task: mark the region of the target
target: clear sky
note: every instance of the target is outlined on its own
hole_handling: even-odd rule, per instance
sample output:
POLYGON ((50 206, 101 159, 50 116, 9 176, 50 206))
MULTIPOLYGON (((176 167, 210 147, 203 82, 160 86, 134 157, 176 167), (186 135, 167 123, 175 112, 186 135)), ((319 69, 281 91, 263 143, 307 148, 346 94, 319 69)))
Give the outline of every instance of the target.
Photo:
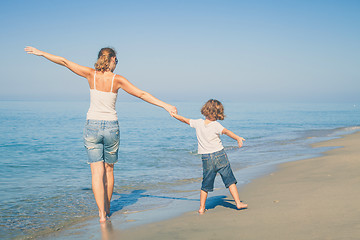
MULTIPOLYGON (((23 49, 29 45, 69 59, 82 65, 93 67, 97 54, 101 47, 112 46, 118 51, 119 63, 115 73, 122 75, 140 88, 166 101, 205 101, 209 98, 231 101, 342 102, 360 104, 360 1, 356 0, 262 1, 197 0, 171 1, 150 0, 84 1, 79 0, 45 1, 34 0, 30 1, 2 0, 0 9, 1 47, 0 67, 2 74, 0 81, 0 100, 87 100, 89 94, 86 80, 61 67, 35 56, 26 54, 23 49)), ((120 100, 135 100, 121 93, 120 100)))

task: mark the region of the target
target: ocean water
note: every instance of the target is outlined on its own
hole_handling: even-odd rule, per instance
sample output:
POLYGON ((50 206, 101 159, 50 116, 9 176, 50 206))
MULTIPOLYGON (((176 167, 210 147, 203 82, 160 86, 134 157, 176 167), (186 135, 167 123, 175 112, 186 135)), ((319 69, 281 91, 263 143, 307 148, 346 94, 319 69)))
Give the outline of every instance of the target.
MULTIPOLYGON (((69 226, 97 217, 97 209, 91 188, 91 177, 82 138, 88 102, 40 102, 0 101, 0 239, 14 239, 38 238, 47 234, 65 229, 69 226)), ((200 158, 197 154, 197 145, 195 131, 188 126, 170 117, 163 109, 141 102, 117 102, 117 108, 120 125, 120 144, 119 161, 115 166, 115 187, 111 210, 114 216, 163 207, 178 199, 184 199, 200 190, 202 171, 200 158)), ((221 137, 233 169, 245 171, 251 167, 296 160, 317 155, 327 149, 312 149, 309 144, 334 138, 360 130, 360 106, 352 104, 260 104, 224 102, 226 118, 221 124, 246 139, 244 147, 238 148, 235 141, 226 136, 221 137)), ((200 110, 202 103, 172 103, 177 106, 180 114, 190 118, 201 118, 200 110)), ((238 180, 239 184, 246 184, 250 179, 239 176, 238 180)), ((223 188, 221 182, 217 181, 214 187, 223 188)))

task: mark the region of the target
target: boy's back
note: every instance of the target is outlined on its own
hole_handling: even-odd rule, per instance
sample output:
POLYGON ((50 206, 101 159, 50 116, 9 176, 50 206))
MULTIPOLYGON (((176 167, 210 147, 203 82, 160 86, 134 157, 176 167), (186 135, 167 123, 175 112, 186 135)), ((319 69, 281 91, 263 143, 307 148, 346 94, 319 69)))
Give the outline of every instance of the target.
POLYGON ((190 127, 195 128, 198 142, 198 153, 201 154, 206 154, 215 152, 219 151, 223 149, 223 146, 220 137, 224 128, 219 122, 215 121, 209 122, 211 123, 206 123, 205 120, 201 119, 190 119, 190 127))

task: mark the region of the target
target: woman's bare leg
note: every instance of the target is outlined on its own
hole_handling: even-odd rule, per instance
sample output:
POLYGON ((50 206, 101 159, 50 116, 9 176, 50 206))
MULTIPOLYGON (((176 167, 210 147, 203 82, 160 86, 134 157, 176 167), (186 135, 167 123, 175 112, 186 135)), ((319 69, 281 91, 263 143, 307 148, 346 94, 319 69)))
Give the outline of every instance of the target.
POLYGON ((247 208, 248 206, 248 205, 241 202, 239 198, 238 190, 237 189, 236 184, 233 184, 229 186, 229 190, 235 201, 236 205, 237 208, 240 209, 247 208))
POLYGON ((105 209, 107 216, 110 216, 110 204, 113 192, 114 186, 114 175, 113 171, 114 167, 114 164, 111 164, 105 163, 105 169, 106 175, 104 180, 105 182, 105 192, 106 190, 105 197, 105 209))
POLYGON ((105 187, 104 181, 105 171, 105 167, 103 162, 96 162, 90 164, 91 168, 92 178, 92 187, 94 195, 99 211, 99 220, 100 222, 104 222, 106 221, 105 200, 105 187))

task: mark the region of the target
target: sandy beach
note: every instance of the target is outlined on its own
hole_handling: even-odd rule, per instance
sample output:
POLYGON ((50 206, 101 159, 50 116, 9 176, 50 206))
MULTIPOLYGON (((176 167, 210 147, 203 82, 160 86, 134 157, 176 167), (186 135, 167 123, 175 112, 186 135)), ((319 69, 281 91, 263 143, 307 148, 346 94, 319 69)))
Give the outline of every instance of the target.
MULTIPOLYGON (((236 210, 231 196, 223 199, 213 206, 203 215, 196 214, 196 209, 179 217, 165 221, 153 223, 121 231, 114 228, 112 238, 119 239, 271 239, 301 240, 308 239, 360 239, 360 210, 358 203, 360 196, 359 186, 360 182, 359 172, 360 168, 360 131, 347 136, 314 145, 314 147, 339 147, 326 152, 320 157, 282 164, 272 173, 253 181, 240 190, 240 199, 249 204, 249 208, 245 210, 236 210)), ((105 239, 109 236, 105 230, 103 237, 105 239)))

